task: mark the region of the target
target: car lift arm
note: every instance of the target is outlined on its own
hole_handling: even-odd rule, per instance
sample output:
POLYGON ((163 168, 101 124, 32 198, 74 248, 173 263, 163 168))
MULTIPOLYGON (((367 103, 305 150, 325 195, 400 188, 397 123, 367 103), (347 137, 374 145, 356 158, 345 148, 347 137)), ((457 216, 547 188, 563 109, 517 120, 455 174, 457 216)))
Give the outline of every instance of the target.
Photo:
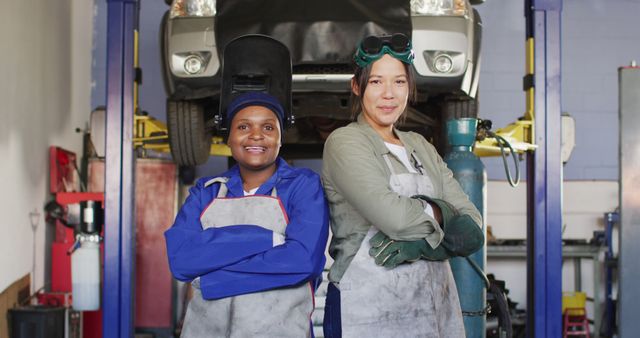
MULTIPOLYGON (((498 129, 495 134, 505 139, 517 153, 521 154, 526 152, 533 151, 537 148, 534 139, 534 126, 535 122, 534 115, 534 88, 533 84, 534 64, 534 39, 531 38, 526 41, 526 74, 523 82, 523 86, 526 93, 526 109, 525 114, 516 121, 503 128, 498 129)), ((492 137, 488 137, 476 142, 474 149, 474 153, 480 157, 500 156, 502 151, 498 144, 497 139, 492 137)))

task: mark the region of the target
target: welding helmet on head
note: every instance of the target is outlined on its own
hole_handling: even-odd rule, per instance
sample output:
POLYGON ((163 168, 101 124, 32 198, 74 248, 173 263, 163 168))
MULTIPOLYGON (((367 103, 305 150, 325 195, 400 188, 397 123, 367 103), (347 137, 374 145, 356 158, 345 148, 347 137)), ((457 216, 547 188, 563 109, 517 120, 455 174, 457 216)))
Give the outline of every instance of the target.
MULTIPOLYGON (((227 133, 233 114, 227 114, 231 105, 236 105, 239 99, 256 96, 244 94, 254 92, 265 93, 276 99, 282 108, 282 115, 281 123, 284 128, 291 126, 293 121, 291 94, 292 70, 290 55, 288 48, 281 42, 265 35, 252 34, 239 37, 228 43, 223 52, 222 63, 222 80, 219 112, 216 118, 216 123, 220 131, 227 133)), ((267 96, 256 95, 263 99, 267 96)))

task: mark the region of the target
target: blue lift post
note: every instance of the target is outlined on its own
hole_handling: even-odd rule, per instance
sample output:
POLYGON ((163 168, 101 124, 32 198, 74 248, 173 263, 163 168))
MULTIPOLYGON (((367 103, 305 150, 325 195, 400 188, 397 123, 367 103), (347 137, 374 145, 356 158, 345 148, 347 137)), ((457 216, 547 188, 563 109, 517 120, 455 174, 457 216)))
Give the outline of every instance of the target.
POLYGON ((528 219, 527 230, 527 334, 528 338, 551 337, 560 337, 562 333, 562 315, 561 310, 562 288, 562 168, 560 152, 561 148, 561 39, 561 22, 562 0, 525 0, 525 13, 527 29, 527 39, 533 38, 534 46, 534 75, 531 82, 534 88, 534 114, 535 118, 534 135, 538 149, 527 154, 527 206, 528 219))
POLYGON ((134 322, 133 302, 134 296, 134 238, 135 234, 134 209, 134 179, 133 122, 134 113, 133 100, 134 72, 134 36, 139 16, 139 5, 137 0, 107 0, 108 15, 107 38, 107 95, 106 128, 105 191, 105 231, 104 254, 103 311, 103 337, 132 337, 134 322))

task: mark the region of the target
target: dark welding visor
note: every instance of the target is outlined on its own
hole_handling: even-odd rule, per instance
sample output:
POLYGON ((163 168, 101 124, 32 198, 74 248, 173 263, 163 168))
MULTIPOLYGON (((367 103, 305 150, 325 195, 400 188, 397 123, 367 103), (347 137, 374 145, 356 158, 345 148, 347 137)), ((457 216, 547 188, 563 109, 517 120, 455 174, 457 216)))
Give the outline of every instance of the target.
POLYGON ((234 101, 238 96, 248 92, 261 92, 268 93, 279 101, 284 109, 284 119, 283 123, 285 128, 293 123, 291 91, 292 73, 291 59, 288 48, 281 42, 265 35, 252 34, 241 36, 229 42, 224 49, 222 60, 222 80, 219 115, 217 117, 217 124, 221 131, 227 131, 230 123, 225 113, 230 103, 234 101))

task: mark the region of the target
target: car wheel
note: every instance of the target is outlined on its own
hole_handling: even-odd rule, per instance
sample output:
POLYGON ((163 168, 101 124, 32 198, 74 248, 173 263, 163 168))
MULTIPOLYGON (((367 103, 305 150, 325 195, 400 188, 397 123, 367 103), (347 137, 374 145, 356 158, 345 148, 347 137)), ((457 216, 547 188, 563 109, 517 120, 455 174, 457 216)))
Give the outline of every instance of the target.
POLYGON ((478 113, 478 109, 477 98, 458 98, 454 99, 449 99, 445 101, 445 106, 446 120, 451 119, 469 118, 473 118, 477 117, 478 113))
POLYGON ((446 133, 446 121, 451 119, 472 118, 477 118, 478 114, 478 97, 474 98, 449 98, 444 100, 443 105, 444 118, 441 121, 440 138, 436 146, 439 152, 443 157, 449 149, 448 139, 446 133))
POLYGON ((211 133, 207 131, 203 106, 197 103, 188 101, 167 101, 167 119, 170 149, 174 162, 182 166, 191 166, 205 163, 209 157, 212 137, 211 133))
POLYGON ((425 123, 422 132, 418 130, 413 130, 423 135, 427 140, 433 144, 440 155, 444 156, 448 149, 448 145, 445 125, 447 120, 452 119, 456 119, 468 117, 477 117, 478 111, 477 98, 474 99, 461 97, 452 97, 434 96, 427 102, 421 104, 416 107, 422 114, 426 115, 428 123, 425 123))
POLYGON ((196 170, 195 166, 179 166, 178 171, 178 176, 180 180, 180 182, 184 185, 191 185, 195 182, 196 176, 196 170))

